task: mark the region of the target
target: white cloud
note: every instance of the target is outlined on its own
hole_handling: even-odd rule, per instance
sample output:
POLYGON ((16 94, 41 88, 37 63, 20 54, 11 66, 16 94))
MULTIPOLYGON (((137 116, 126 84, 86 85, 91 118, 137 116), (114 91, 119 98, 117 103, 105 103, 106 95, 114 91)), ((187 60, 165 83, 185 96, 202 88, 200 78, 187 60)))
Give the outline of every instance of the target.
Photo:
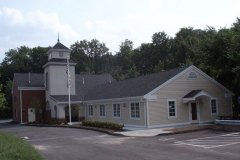
POLYGON ((4 23, 10 27, 14 27, 14 29, 18 28, 19 27, 26 28, 30 28, 33 30, 29 30, 29 33, 35 30, 41 31, 44 30, 44 32, 50 32, 56 35, 59 32, 62 38, 67 39, 65 40, 75 39, 78 37, 78 33, 72 29, 71 25, 61 23, 59 16, 55 13, 47 13, 40 10, 33 11, 25 13, 25 14, 19 10, 18 9, 10 8, 3 8, 0 12, 0 16, 4 18, 4 23))
POLYGON ((0 62, 3 57, 3 53, 10 49, 16 48, 25 45, 31 47, 42 46, 46 46, 53 45, 52 38, 53 36, 56 41, 57 39, 57 34, 59 31, 61 42, 68 46, 77 40, 79 34, 68 24, 62 22, 58 14, 46 12, 39 10, 27 12, 23 12, 17 9, 13 8, 0 8, 0 24, 1 28, 0 33, 0 62))
POLYGON ((83 38, 90 39, 95 38, 101 41, 106 43, 107 47, 114 53, 118 48, 117 45, 118 47, 123 40, 124 42, 124 39, 131 39, 132 34, 134 31, 134 30, 130 25, 124 24, 118 25, 114 23, 111 23, 105 20, 89 20, 84 22, 84 26, 88 35, 85 35, 87 36, 83 38))
POLYGON ((70 25, 66 24, 61 24, 59 16, 55 13, 45 13, 39 10, 37 11, 33 11, 28 13, 26 16, 27 21, 30 25, 40 29, 47 30, 49 30, 55 33, 60 33, 61 37, 63 37, 69 40, 71 39, 75 39, 78 37, 78 33, 72 29, 70 25))
POLYGON ((4 16, 7 19, 5 19, 9 25, 16 25, 24 23, 24 17, 22 13, 18 10, 13 8, 3 8, 0 15, 4 16))

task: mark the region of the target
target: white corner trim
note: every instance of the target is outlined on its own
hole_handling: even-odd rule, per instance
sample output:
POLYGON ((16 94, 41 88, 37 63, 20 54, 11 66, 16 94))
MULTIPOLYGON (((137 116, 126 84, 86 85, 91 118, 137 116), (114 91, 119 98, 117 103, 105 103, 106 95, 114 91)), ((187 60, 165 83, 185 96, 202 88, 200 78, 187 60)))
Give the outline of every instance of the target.
POLYGON ((18 91, 20 92, 20 117, 21 125, 23 123, 22 118, 23 120, 22 111, 22 90, 18 91))

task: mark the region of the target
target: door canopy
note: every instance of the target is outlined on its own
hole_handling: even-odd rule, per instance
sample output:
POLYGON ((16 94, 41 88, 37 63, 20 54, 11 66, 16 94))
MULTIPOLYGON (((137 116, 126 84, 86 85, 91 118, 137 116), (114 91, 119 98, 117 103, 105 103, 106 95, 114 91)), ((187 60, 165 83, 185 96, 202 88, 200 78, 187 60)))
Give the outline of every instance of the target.
POLYGON ((203 90, 193 90, 187 94, 183 97, 183 103, 193 102, 197 100, 195 99, 202 96, 205 96, 211 98, 212 96, 210 94, 203 90))

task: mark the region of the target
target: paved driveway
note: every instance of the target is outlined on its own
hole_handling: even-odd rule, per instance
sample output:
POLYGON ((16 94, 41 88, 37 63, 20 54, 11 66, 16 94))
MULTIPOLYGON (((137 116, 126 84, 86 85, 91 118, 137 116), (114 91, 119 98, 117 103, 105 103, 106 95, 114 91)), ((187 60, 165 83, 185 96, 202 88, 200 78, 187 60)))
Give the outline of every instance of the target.
POLYGON ((198 160, 202 159, 215 160, 239 160, 240 154, 240 137, 239 133, 235 133, 229 136, 229 133, 209 130, 174 135, 143 138, 125 137, 116 137, 93 131, 78 129, 62 128, 40 127, 31 127, 25 126, 14 125, 10 126, 0 127, 0 132, 9 132, 21 137, 30 137, 26 141, 31 144, 40 151, 40 152, 47 160, 78 160, 82 159, 101 160, 120 160, 124 159, 135 160, 144 160, 142 159, 151 160, 160 159, 169 160, 178 159, 185 160, 183 159, 192 160, 190 159, 198 160), (216 142, 210 145, 217 144, 218 138, 222 141, 226 141, 225 145, 209 148, 203 147, 199 147, 199 143, 206 146, 212 141, 216 142), (228 135, 227 139, 223 139, 224 135, 228 135), (229 143, 234 140, 239 143, 229 143))

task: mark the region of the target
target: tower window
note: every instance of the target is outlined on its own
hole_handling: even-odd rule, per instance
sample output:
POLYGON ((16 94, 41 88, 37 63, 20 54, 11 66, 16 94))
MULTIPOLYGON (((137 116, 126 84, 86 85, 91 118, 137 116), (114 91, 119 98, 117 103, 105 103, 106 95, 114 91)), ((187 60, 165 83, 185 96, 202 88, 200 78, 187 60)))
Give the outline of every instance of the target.
POLYGON ((59 52, 59 57, 63 57, 63 52, 59 52))

